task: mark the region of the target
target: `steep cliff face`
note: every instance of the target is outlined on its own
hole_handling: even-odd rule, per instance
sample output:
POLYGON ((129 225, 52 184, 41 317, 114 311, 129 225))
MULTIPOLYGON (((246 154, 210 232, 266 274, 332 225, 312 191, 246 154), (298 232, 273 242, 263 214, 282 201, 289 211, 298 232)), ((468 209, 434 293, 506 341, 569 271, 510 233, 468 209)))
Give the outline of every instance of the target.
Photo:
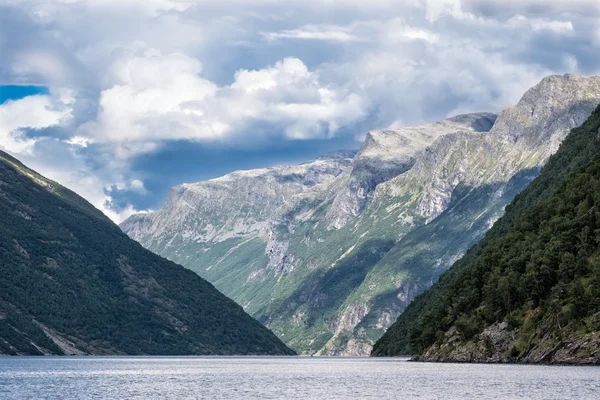
MULTIPOLYGON (((568 131, 582 122, 600 101, 600 79, 567 75, 547 78, 530 90, 516 106, 501 113, 497 120, 493 114, 470 114, 419 127, 370 132, 356 156, 337 164, 314 186, 302 185, 282 187, 275 178, 265 187, 256 186, 257 191, 270 193, 264 207, 253 196, 245 197, 242 175, 231 175, 230 202, 236 205, 218 203, 219 192, 207 191, 201 201, 186 202, 178 209, 169 200, 157 214, 171 215, 163 220, 153 216, 150 228, 147 216, 134 216, 121 227, 145 246, 196 271, 244 306, 246 310, 270 327, 289 345, 303 353, 336 354, 366 354, 374 342, 415 296, 433 284, 441 273, 473 245, 502 214, 505 205, 533 179, 568 131), (186 211, 193 223, 178 220, 186 211), (213 202, 219 205, 207 211, 204 204, 213 202), (244 212, 236 212, 245 204, 244 212)), ((193 185, 209 187, 208 182, 193 185)), ((243 174, 257 175, 255 170, 243 174)))
POLYGON ((600 77, 592 77, 568 74, 561 76, 550 76, 545 78, 537 85, 526 92, 518 104, 502 112, 492 130, 492 134, 503 140, 516 143, 520 148, 530 149, 539 153, 540 158, 547 158, 556 151, 570 130, 583 124, 597 105, 600 86, 600 77))
MULTIPOLYGON (((458 329, 452 328, 444 334, 443 343, 432 345, 423 355, 415 356, 415 360, 427 362, 465 362, 488 363, 516 363, 571 364, 600 364, 600 332, 595 330, 584 332, 570 332, 559 339, 547 333, 542 333, 539 342, 531 343, 529 338, 523 336, 506 322, 501 322, 488 326, 472 340, 465 341, 464 336, 458 329), (523 343, 528 343, 528 348, 522 349, 523 343)), ((600 317, 600 313, 593 318, 597 321, 600 317)))
POLYGON ((447 136, 432 145, 410 171, 389 181, 377 188, 371 208, 362 215, 363 224, 373 230, 379 229, 383 221, 394 221, 393 226, 397 228, 404 226, 404 230, 396 230, 398 235, 395 244, 372 268, 361 284, 355 291, 351 305, 366 304, 366 311, 357 330, 352 336, 354 340, 366 344, 372 344, 372 338, 367 334, 390 324, 415 296, 436 281, 437 277, 477 241, 502 214, 504 206, 538 174, 537 163, 529 155, 503 143, 489 134, 457 134, 447 136), (512 164, 499 164, 497 160, 512 160, 512 164))

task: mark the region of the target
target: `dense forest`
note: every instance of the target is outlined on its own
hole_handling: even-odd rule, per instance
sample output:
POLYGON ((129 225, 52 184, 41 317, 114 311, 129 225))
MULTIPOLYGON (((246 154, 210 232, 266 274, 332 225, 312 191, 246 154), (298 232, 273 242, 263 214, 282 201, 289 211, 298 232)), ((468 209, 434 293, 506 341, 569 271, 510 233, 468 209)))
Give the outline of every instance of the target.
POLYGON ((240 354, 294 354, 275 335, 245 313, 241 307, 220 293, 210 284, 191 271, 155 255, 128 237, 104 215, 76 194, 28 169, 17 160, 0 151, 0 354, 240 354))
POLYGON ((456 344, 448 347, 449 331, 459 335, 459 345, 480 340, 483 330, 503 322, 514 339, 498 359, 507 361, 529 360, 536 349, 553 346, 553 353, 575 339, 595 334, 600 328, 600 107, 591 116, 586 123, 571 132, 543 169, 540 176, 507 207, 505 215, 498 220, 482 241, 474 247, 460 260, 429 290, 417 297, 374 347, 372 355, 424 354, 435 345, 438 353, 456 348, 456 344))

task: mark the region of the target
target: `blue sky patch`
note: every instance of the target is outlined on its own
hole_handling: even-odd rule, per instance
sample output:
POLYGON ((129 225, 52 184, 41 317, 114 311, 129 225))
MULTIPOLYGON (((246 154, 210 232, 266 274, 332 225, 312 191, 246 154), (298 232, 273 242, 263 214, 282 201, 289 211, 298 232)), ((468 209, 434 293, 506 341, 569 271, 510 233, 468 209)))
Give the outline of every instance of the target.
POLYGON ((17 100, 28 96, 41 94, 44 95, 49 95, 49 89, 44 86, 30 86, 8 85, 0 85, 0 104, 2 104, 9 100, 17 100))

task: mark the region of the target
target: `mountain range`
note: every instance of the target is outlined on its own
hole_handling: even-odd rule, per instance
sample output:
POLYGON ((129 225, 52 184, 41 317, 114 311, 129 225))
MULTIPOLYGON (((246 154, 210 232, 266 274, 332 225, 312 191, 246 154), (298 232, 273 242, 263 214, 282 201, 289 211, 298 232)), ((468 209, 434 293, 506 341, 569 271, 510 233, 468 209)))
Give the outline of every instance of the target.
POLYGON ((537 177, 550 156, 555 153, 570 130, 583 124, 600 102, 600 78, 575 75, 549 76, 525 93, 518 104, 497 114, 483 113, 461 115, 423 126, 370 131, 358 152, 335 152, 309 163, 236 172, 208 181, 181 185, 171 189, 164 205, 157 211, 132 216, 120 225, 124 232, 150 250, 188 268, 203 277, 279 336, 288 346, 303 354, 346 355, 368 355, 374 343, 415 297, 435 283, 438 277, 466 253, 504 213, 505 206, 537 177))

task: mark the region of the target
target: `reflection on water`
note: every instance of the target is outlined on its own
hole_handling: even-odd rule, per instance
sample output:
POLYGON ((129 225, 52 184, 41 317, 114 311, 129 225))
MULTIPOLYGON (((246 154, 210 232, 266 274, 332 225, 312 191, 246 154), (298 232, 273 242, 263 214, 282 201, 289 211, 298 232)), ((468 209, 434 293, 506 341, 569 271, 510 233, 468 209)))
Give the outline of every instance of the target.
POLYGON ((245 399, 249 398, 272 399, 351 399, 355 398, 448 399, 480 398, 499 399, 597 399, 600 393, 600 368, 547 366, 410 363, 404 359, 269 357, 35 357, 0 357, 0 399, 245 399))

